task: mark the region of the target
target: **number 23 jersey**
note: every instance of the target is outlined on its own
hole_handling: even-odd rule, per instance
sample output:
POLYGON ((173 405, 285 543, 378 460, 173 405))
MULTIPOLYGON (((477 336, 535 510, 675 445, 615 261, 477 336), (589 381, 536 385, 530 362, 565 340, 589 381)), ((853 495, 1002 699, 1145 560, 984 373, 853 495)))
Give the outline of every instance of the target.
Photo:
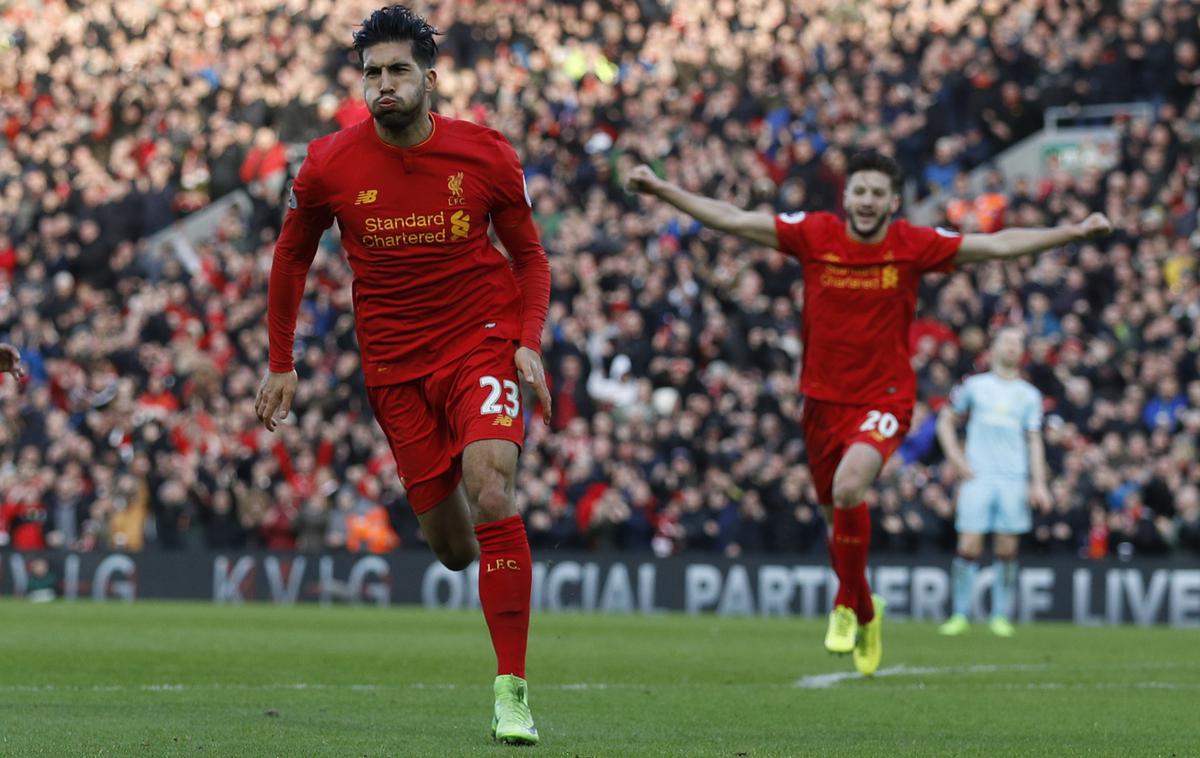
POLYGON ((289 208, 276 249, 271 285, 271 370, 290 370, 294 314, 320 235, 336 219, 352 273, 356 328, 367 386, 398 383, 431 373, 489 338, 511 339, 537 351, 549 300, 549 266, 534 227, 522 169, 513 147, 496 130, 430 113, 433 129, 425 142, 403 149, 381 141, 371 119, 312 142, 289 196, 289 208), (491 243, 488 232, 492 223, 512 262, 491 243))

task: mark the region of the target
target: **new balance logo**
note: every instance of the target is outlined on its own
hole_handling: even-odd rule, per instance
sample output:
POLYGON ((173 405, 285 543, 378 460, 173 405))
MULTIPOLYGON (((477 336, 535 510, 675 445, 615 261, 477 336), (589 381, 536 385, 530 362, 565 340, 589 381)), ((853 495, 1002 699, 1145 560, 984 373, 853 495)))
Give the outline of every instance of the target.
POLYGON ((492 424, 494 426, 500 426, 508 428, 513 427, 513 420, 511 417, 504 415, 495 417, 492 424))
POLYGON ((364 205, 373 204, 377 199, 378 191, 374 189, 360 191, 357 195, 355 205, 364 205))

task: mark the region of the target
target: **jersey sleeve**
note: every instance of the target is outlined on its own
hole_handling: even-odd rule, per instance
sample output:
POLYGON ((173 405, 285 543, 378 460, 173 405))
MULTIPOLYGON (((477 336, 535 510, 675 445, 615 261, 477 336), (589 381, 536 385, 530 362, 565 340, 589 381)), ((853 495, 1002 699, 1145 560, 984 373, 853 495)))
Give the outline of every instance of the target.
POLYGON ((332 223, 333 215, 327 196, 320 183, 319 161, 311 148, 299 171, 288 196, 288 209, 275 248, 268 288, 267 320, 269 339, 269 365, 272 372, 282 373, 292 370, 295 326, 305 287, 305 281, 323 233, 332 223))
POLYGON ((960 415, 965 415, 969 410, 971 403, 971 382, 968 380, 958 385, 951 391, 949 399, 950 404, 954 411, 960 415))
POLYGON ((531 214, 532 201, 528 194, 523 167, 513 147, 503 136, 495 134, 497 160, 491 165, 491 175, 487 178, 492 185, 492 220, 498 226, 512 226, 519 222, 523 216, 531 214))
POLYGON ((963 239, 960 233, 944 228, 920 227, 910 227, 916 255, 915 259, 919 270, 923 273, 945 273, 954 269, 954 259, 958 252, 963 239))
POLYGON ((1029 389, 1029 399, 1026 412, 1025 417, 1022 421, 1025 431, 1039 431, 1043 423, 1043 412, 1042 397, 1039 391, 1031 386, 1029 389))
POLYGON ((801 211, 799 212, 777 214, 775 218, 775 227, 779 250, 787 255, 800 261, 804 262, 810 254, 811 243, 810 234, 817 221, 811 214, 801 211))
POLYGON ((522 297, 522 321, 520 345, 540 352, 541 337, 548 311, 550 292, 550 267, 532 216, 532 204, 528 192, 522 167, 515 151, 507 140, 497 134, 497 154, 499 158, 489 179, 494 189, 491 217, 496 233, 512 260, 513 271, 522 297))

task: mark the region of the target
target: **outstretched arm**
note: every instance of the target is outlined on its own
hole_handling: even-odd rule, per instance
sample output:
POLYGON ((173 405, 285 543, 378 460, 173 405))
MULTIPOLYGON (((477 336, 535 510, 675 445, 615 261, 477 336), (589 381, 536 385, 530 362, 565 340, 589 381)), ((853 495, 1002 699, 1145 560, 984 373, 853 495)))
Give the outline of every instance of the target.
POLYGON ((1063 224, 1050 228, 1013 228, 990 234, 968 234, 964 236, 957 255, 954 260, 956 265, 990 260, 1009 259, 1037 253, 1072 242, 1104 236, 1112 233, 1112 225, 1102 213, 1093 213, 1079 224, 1063 224))
POLYGON ((677 185, 657 177, 649 166, 639 165, 632 170, 626 180, 627 191, 655 196, 695 218, 704 225, 715 230, 734 234, 750 241, 774 248, 779 248, 774 216, 768 213, 747 211, 729 203, 688 192, 677 185))

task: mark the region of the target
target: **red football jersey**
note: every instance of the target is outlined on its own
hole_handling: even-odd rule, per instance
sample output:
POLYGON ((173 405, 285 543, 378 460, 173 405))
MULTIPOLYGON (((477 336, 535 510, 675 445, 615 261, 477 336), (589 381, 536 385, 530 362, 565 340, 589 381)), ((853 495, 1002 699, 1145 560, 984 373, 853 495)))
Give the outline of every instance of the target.
POLYGON ((914 226, 903 220, 893 221, 880 244, 861 244, 849 239, 844 221, 829 213, 794 213, 777 215, 775 225, 781 251, 797 259, 803 267, 804 301, 801 328, 804 351, 801 391, 806 396, 837 403, 864 404, 882 401, 914 401, 916 385, 907 335, 915 313, 919 281, 922 273, 951 271, 962 237, 948 230, 914 226))
POLYGON ((307 274, 322 234, 336 218, 353 275, 353 303, 367 386, 399 383, 428 374, 492 336, 520 341, 522 345, 538 351, 549 302, 550 268, 535 229, 521 165, 511 145, 496 130, 432 113, 433 131, 427 141, 404 149, 382 142, 370 119, 312 142, 292 189, 271 272, 268 316, 271 371, 291 370, 295 324, 307 274), (488 239, 491 221, 512 260, 505 257, 488 239))

